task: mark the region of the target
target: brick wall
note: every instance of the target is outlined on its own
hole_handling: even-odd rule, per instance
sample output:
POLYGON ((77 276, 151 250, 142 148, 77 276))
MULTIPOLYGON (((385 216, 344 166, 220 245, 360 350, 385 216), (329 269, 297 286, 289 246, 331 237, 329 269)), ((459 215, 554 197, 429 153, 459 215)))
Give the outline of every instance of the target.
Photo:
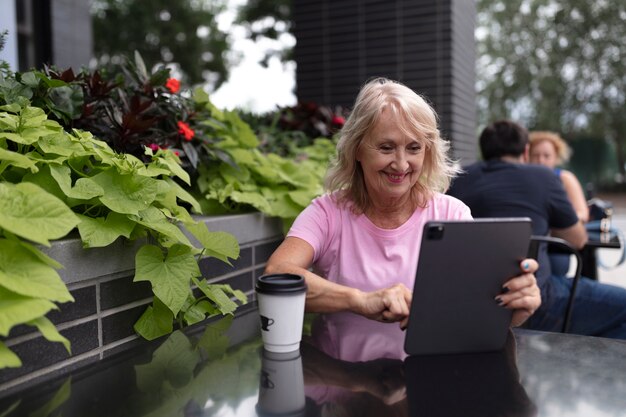
MULTIPOLYGON (((65 266, 59 273, 75 299, 74 303, 60 304, 61 310, 50 313, 48 317, 71 343, 72 352, 69 356, 61 344, 49 342, 30 326, 18 326, 12 329, 9 337, 2 340, 23 360, 22 368, 0 370, 0 396, 8 395, 27 383, 39 382, 96 362, 111 355, 146 342, 134 333, 133 325, 153 298, 149 282, 133 283, 134 255, 141 243, 118 241, 107 248, 83 249, 80 239, 76 237, 56 242, 45 252, 65 266)), ((213 258, 202 259, 200 266, 203 276, 213 283, 226 283, 248 295, 249 305, 239 308, 238 314, 254 308, 254 279, 262 273, 266 260, 283 239, 281 220, 266 217, 260 213, 242 215, 207 217, 202 218, 211 231, 224 231, 234 234, 241 247, 240 257, 230 266, 213 258)))
POLYGON ((366 2, 358 0, 294 0, 294 34, 297 40, 294 55, 297 65, 296 78, 298 99, 333 106, 339 105, 350 108, 362 84, 370 77, 383 76, 400 81, 428 98, 439 115, 442 134, 452 142, 453 156, 465 164, 473 163, 478 157, 476 132, 474 19, 476 12, 474 2, 469 0, 370 0, 366 2))

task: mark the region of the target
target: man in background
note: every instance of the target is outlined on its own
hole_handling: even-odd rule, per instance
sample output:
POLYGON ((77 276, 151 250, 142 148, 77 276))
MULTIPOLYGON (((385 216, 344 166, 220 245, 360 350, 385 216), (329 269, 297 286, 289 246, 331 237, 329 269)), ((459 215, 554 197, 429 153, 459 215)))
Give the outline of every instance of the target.
MULTIPOLYGON (((558 177, 546 167, 526 164, 528 160, 528 131, 518 124, 504 119, 493 123, 485 128, 480 135, 480 145, 483 161, 467 167, 461 175, 454 180, 448 194, 461 200, 470 207, 474 218, 489 217, 528 217, 532 219, 533 235, 550 235, 564 239, 579 250, 587 241, 586 231, 575 212, 558 177)), ((626 289, 601 283, 582 277, 578 285, 570 325, 570 333, 622 339, 626 339, 626 289)), ((552 274, 545 245, 541 245, 538 255, 539 269, 535 274, 541 291, 542 305, 527 322, 527 328, 546 331, 561 331, 568 299, 571 293, 572 281, 566 277, 552 274)))

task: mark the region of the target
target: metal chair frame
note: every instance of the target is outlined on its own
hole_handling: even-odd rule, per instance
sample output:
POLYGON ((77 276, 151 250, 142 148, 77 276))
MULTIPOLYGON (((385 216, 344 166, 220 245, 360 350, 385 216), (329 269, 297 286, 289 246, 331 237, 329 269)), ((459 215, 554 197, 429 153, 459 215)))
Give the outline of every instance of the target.
POLYGON ((530 241, 529 256, 536 259, 540 243, 546 243, 548 246, 548 251, 553 250, 553 252, 573 254, 576 258, 576 267, 574 275, 571 279, 573 279, 571 291, 567 305, 565 315, 561 332, 566 334, 569 330, 570 324, 578 283, 581 277, 582 265, 582 257, 579 251, 568 242, 565 240, 560 238, 549 236, 532 235, 530 241))

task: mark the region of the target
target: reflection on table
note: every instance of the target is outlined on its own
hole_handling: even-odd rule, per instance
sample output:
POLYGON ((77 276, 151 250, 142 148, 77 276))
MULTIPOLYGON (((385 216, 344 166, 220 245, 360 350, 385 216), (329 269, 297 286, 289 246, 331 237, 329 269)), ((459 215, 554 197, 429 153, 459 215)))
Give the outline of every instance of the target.
POLYGON ((252 311, 237 318, 227 330, 222 322, 191 335, 176 332, 168 338, 135 352, 113 356, 90 368, 77 371, 56 380, 26 387, 16 392, 0 392, 0 415, 9 417, 24 416, 183 416, 255 417, 281 413, 293 416, 543 416, 621 416, 626 408, 626 344, 616 340, 523 330, 513 330, 503 351, 478 354, 408 357, 403 353, 404 333, 394 324, 382 324, 346 314, 319 317, 312 327, 314 332, 304 340, 299 351, 289 354, 273 355, 263 351, 258 329, 258 312, 252 311))
POLYGON ((404 332, 396 332, 397 326, 374 322, 347 313, 322 317, 313 330, 322 330, 301 347, 304 366, 304 380, 307 395, 315 404, 314 411, 307 415, 378 416, 521 416, 536 416, 536 408, 521 384, 516 365, 516 347, 514 334, 510 333, 504 351, 455 355, 407 356, 400 350, 404 343, 404 332))
POLYGON ((596 280, 598 279, 597 249, 620 249, 622 244, 616 233, 589 233, 587 243, 580 252, 582 259, 582 268, 581 275, 588 278, 596 280))

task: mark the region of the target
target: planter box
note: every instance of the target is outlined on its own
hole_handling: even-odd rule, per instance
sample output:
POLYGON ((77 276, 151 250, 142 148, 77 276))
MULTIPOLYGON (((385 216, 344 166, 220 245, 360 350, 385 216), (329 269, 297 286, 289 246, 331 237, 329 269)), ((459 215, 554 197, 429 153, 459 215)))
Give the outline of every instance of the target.
MULTIPOLYGON (((54 242, 51 248, 45 248, 45 252, 65 267, 59 273, 75 299, 74 303, 60 304, 60 310, 51 312, 48 317, 65 337, 71 341, 72 354, 68 355, 61 344, 48 342, 34 328, 27 326, 16 326, 4 341, 24 362, 21 368, 0 370, 0 396, 7 395, 26 383, 38 382, 98 361, 115 353, 137 346, 146 342, 134 333, 133 325, 153 298, 149 282, 133 283, 135 253, 143 242, 132 242, 120 240, 105 248, 83 249, 79 237, 54 242)), ((235 236, 241 248, 240 256, 231 266, 213 258, 204 259, 200 265, 203 276, 213 283, 225 283, 248 294, 249 305, 240 307, 238 313, 254 307, 254 279, 262 273, 268 257, 283 239, 281 219, 269 218, 260 213, 238 215, 197 217, 208 225, 209 230, 229 232, 235 236)))

